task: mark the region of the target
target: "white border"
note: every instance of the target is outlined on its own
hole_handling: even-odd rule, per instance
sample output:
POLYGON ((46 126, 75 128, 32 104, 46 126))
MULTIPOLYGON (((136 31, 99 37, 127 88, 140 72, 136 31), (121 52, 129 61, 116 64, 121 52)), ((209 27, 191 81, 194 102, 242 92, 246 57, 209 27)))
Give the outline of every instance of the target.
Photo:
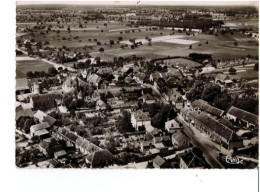
MULTIPOLYGON (((60 192, 71 191, 124 191, 128 192, 151 191, 216 191, 234 191, 255 192, 258 188, 258 170, 178 170, 174 169, 168 170, 81 170, 51 170, 43 169, 39 170, 19 169, 15 168, 15 151, 14 130, 15 122, 14 120, 15 78, 15 10, 16 3, 14 0, 2 1, 1 7, 1 52, 0 50, 1 58, 1 95, 1 122, 0 131, 1 137, 0 142, 1 146, 0 171, 1 176, 0 183, 1 191, 24 191, 28 192, 33 191, 41 192, 52 191, 56 190, 60 192)), ((93 0, 93 2, 98 2, 98 0, 93 0)), ((188 3, 192 1, 185 1, 188 3)))

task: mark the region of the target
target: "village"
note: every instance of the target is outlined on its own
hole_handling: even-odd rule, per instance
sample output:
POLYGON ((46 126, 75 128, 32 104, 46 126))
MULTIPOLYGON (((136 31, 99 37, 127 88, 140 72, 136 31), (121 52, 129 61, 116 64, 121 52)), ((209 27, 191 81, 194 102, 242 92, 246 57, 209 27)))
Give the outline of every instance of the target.
POLYGON ((16 167, 41 168, 105 168, 109 169, 132 168, 163 168, 186 169, 233 168, 252 169, 258 167, 258 69, 258 33, 254 28, 249 29, 233 27, 226 24, 236 19, 253 18, 259 16, 255 13, 246 11, 242 13, 235 10, 179 10, 135 8, 88 9, 76 12, 73 8, 67 7, 55 10, 32 9, 29 17, 24 17, 29 8, 17 9, 17 23, 21 23, 17 30, 16 61, 22 65, 31 62, 37 62, 41 68, 44 64, 49 67, 38 69, 31 64, 32 68, 21 66, 22 72, 17 73, 15 121, 16 161, 16 167), (89 34, 88 30, 96 35, 82 37, 81 33, 89 34), (232 163, 226 159, 239 159, 238 163, 232 163), (217 44, 215 38, 222 38, 222 42, 217 44), (190 19, 198 20, 190 25, 190 19), (115 34, 115 36, 108 36, 103 33, 115 34), (231 44, 229 38, 236 39, 231 44), (33 25, 21 24, 35 22, 33 25), (123 31, 123 24, 128 28, 123 31), (120 23, 115 28, 114 23, 120 23), (212 54, 207 52, 212 49, 212 54), (67 41, 64 46, 63 41, 67 41))

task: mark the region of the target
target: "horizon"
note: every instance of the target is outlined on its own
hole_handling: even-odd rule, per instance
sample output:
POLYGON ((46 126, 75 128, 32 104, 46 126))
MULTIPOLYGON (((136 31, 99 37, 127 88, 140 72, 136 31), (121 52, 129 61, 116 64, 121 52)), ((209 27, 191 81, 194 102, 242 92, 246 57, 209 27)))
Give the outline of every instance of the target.
POLYGON ((211 2, 205 1, 160 1, 158 4, 158 1, 142 1, 141 0, 139 4, 136 3, 139 1, 113 1, 109 0, 107 1, 16 1, 16 5, 18 6, 33 5, 94 5, 92 6, 96 5, 117 6, 136 6, 134 5, 143 6, 249 6, 258 7, 258 1, 209 1, 211 2))

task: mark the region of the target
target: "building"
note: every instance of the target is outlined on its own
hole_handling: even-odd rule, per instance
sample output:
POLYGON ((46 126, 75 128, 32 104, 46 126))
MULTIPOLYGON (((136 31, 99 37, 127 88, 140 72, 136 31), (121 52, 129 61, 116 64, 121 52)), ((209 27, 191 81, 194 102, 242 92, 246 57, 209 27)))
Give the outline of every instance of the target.
POLYGON ((165 159, 164 160, 161 156, 157 155, 155 158, 154 160, 153 158, 153 167, 156 168, 168 168, 169 167, 168 164, 165 159))
POLYGON ((104 149, 105 150, 96 151, 92 153, 86 157, 86 162, 90 164, 91 166, 91 168, 100 168, 111 165, 115 162, 115 158, 108 150, 104 149))
POLYGON ((220 123, 216 120, 208 115, 199 111, 191 111, 190 114, 190 118, 191 122, 196 128, 210 136, 211 140, 219 144, 229 150, 229 149, 238 148, 243 146, 243 142, 242 139, 237 136, 236 133, 229 128, 220 123))
POLYGON ((143 97, 143 102, 147 104, 152 104, 156 102, 155 98, 151 95, 149 94, 144 94, 143 97))
POLYGON ((167 132, 171 134, 177 131, 178 130, 182 129, 182 128, 178 122, 176 122, 173 118, 172 120, 165 122, 165 128, 167 131, 167 132))
POLYGON ((207 168, 209 167, 207 163, 203 157, 201 153, 197 153, 193 150, 191 151, 190 151, 181 155, 180 158, 180 168, 183 169, 202 169, 207 168))
POLYGON ((162 93, 163 96, 165 100, 170 102, 178 108, 182 108, 183 106, 183 101, 184 103, 182 95, 177 89, 178 88, 167 88, 164 93, 162 93))
POLYGON ((215 116, 220 117, 224 114, 224 111, 215 107, 212 106, 207 102, 201 99, 197 100, 196 100, 191 103, 191 104, 194 109, 198 109, 206 112, 210 114, 215 116))
POLYGON ((181 149, 188 148, 190 145, 190 141, 188 140, 190 140, 183 132, 179 130, 180 131, 175 132, 172 136, 172 142, 173 146, 174 146, 179 149, 181 149))
POLYGON ((30 133, 31 137, 36 136, 42 136, 50 133, 45 129, 50 128, 50 126, 47 122, 43 122, 35 125, 32 125, 30 128, 30 133), (44 131, 44 132, 42 131, 43 129, 44 131), (40 130, 40 135, 39 133, 40 130))
POLYGON ((43 111, 57 107, 57 105, 63 97, 62 94, 54 93, 48 93, 50 94, 45 94, 35 95, 31 96, 30 102, 33 106, 33 109, 36 110, 43 110, 43 111))
POLYGON ((151 123, 151 117, 150 119, 149 114, 148 112, 144 112, 140 110, 138 110, 131 113, 131 122, 133 126, 137 131, 138 129, 138 127, 143 126, 150 125, 151 123))
POLYGON ((227 114, 227 118, 236 122, 240 124, 245 125, 245 127, 250 128, 258 128, 258 116, 254 114, 241 109, 237 108, 233 106, 228 110, 227 114))

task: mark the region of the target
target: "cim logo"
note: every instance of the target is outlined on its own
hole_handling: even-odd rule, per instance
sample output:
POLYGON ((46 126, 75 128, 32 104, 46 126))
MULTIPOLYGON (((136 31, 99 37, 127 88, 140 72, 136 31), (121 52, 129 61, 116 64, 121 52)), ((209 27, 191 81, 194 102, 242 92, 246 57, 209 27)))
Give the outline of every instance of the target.
POLYGON ((225 158, 226 163, 231 164, 243 164, 243 160, 238 158, 239 157, 234 157, 230 156, 226 155, 228 156, 223 156, 224 160, 225 158))

